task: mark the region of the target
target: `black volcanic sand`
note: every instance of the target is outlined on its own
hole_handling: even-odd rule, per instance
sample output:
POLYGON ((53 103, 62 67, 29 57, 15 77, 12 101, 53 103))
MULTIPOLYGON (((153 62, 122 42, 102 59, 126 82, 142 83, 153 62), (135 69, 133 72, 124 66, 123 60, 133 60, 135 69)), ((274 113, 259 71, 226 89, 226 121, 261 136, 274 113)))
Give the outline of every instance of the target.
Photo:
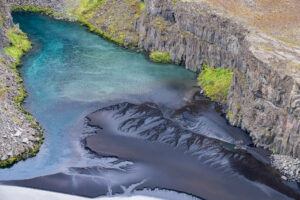
POLYGON ((123 103, 103 108, 87 116, 89 126, 98 128, 93 135, 87 136, 84 142, 85 147, 96 155, 95 159, 106 157, 117 157, 116 165, 123 161, 131 161, 133 164, 117 169, 102 168, 98 166, 92 166, 84 168, 72 168, 66 173, 61 173, 27 180, 3 182, 6 184, 31 187, 91 197, 102 195, 120 193, 125 189, 138 182, 135 189, 140 190, 147 188, 158 188, 179 191, 204 199, 240 200, 295 199, 300 199, 299 189, 294 189, 283 183, 279 174, 268 165, 268 159, 259 149, 251 147, 252 143, 247 135, 239 129, 228 125, 223 117, 215 109, 217 104, 201 99, 173 112, 167 111, 152 103, 146 103, 138 105, 129 103, 123 103))

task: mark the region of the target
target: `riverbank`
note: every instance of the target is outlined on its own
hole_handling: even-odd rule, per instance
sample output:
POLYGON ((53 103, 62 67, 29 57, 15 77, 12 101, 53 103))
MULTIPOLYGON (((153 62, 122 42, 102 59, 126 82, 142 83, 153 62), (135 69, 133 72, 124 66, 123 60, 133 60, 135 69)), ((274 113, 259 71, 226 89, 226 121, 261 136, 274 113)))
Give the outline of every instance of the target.
POLYGON ((156 50, 163 52, 168 52, 172 61, 194 71, 199 71, 204 61, 214 67, 230 67, 234 72, 227 101, 228 108, 227 115, 231 124, 238 126, 249 131, 252 138, 257 145, 270 149, 277 153, 282 153, 296 157, 300 156, 299 135, 299 97, 297 93, 299 89, 299 46, 289 45, 244 25, 234 17, 227 15, 222 9, 218 9, 209 4, 198 1, 183 2, 179 1, 175 4, 171 1, 146 1, 144 5, 139 1, 109 1, 88 7, 85 1, 71 3, 66 1, 53 0, 46 3, 38 1, 24 2, 14 1, 11 5, 40 7, 52 10, 56 13, 63 13, 58 17, 71 16, 88 26, 90 30, 125 47, 145 50, 150 52, 156 50))
POLYGON ((29 157, 35 156, 43 142, 42 129, 34 118, 26 111, 22 108, 21 104, 26 96, 26 92, 22 84, 22 79, 18 71, 17 67, 21 65, 20 59, 24 54, 30 50, 31 46, 26 34, 21 31, 18 26, 13 25, 9 7, 0 3, 0 10, 2 22, 0 25, 0 36, 1 34, 0 47, 1 49, 0 56, 0 128, 1 134, 0 141, 1 146, 0 149, 0 167, 8 167, 21 160, 27 159, 29 157))
MULTIPOLYGON (((180 191, 195 197, 206 199, 222 199, 226 200, 255 199, 267 200, 282 199, 298 199, 300 194, 296 183, 286 183, 281 180, 279 173, 270 167, 263 158, 257 159, 261 156, 259 148, 251 147, 251 141, 248 135, 240 129, 229 125, 221 114, 215 110, 217 103, 210 101, 197 93, 190 103, 185 104, 177 109, 169 109, 154 103, 119 103, 112 105, 110 103, 96 111, 89 114, 81 127, 75 130, 76 135, 82 134, 82 149, 87 148, 89 153, 85 154, 85 158, 93 158, 85 165, 77 159, 68 170, 54 174, 22 180, 1 181, 1 184, 27 187, 90 197, 96 197, 111 194, 122 194, 125 189, 133 192, 143 190, 147 188, 162 188, 173 191, 180 191)), ((177 199, 171 195, 166 199, 177 199)), ((187 199, 183 197, 178 199, 187 199)))

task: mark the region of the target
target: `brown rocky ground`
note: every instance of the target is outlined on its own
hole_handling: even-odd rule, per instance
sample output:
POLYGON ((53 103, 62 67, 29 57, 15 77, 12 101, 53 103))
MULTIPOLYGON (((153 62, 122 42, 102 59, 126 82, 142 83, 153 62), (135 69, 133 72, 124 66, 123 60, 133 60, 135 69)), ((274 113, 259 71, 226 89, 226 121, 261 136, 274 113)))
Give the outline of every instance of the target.
POLYGON ((260 30, 265 33, 292 45, 300 45, 300 1, 298 0, 225 0, 190 0, 193 1, 203 1, 208 2, 215 7, 220 8, 227 11, 231 15, 243 21, 247 24, 260 30))

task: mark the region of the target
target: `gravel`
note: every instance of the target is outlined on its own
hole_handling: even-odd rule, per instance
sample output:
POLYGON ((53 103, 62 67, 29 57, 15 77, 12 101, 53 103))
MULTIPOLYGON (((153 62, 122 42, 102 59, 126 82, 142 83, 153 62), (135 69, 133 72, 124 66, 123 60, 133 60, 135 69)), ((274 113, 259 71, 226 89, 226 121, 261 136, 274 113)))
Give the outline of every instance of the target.
POLYGON ((281 178, 286 181, 295 181, 300 182, 300 159, 296 158, 293 158, 289 156, 283 155, 273 154, 271 157, 271 165, 276 169, 282 174, 281 178))

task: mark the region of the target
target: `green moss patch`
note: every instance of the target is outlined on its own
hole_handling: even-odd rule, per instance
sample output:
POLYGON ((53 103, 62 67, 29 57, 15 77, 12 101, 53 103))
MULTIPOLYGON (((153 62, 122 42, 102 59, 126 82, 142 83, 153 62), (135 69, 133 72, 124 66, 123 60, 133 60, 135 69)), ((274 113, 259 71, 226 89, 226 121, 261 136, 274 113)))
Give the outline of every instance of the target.
POLYGON ((19 161, 27 159, 27 158, 37 156, 35 155, 39 152, 40 146, 43 142, 44 137, 41 136, 41 140, 34 145, 33 144, 33 148, 26 151, 19 155, 12 157, 8 158, 7 160, 1 161, 0 162, 0 168, 4 168, 12 166, 14 164, 19 161))
POLYGON ((0 14, 0 25, 3 25, 4 24, 4 20, 2 16, 0 14))
POLYGON ((105 2, 105 0, 81 0, 78 5, 73 11, 72 14, 79 18, 85 18, 83 19, 87 20, 93 17, 95 13, 101 4, 105 2))
POLYGON ((114 42, 121 46, 125 45, 124 44, 123 40, 122 33, 120 33, 120 38, 112 36, 112 35, 105 32, 101 30, 91 23, 88 20, 92 18, 95 14, 99 8, 105 1, 106 0, 81 0, 78 5, 71 13, 73 15, 77 18, 78 22, 87 27, 88 27, 89 31, 90 31, 99 35, 106 39, 114 42))
POLYGON ((116 43, 121 46, 125 46, 130 48, 138 46, 138 36, 135 31, 134 23, 137 18, 144 12, 145 8, 145 3, 138 0, 126 0, 122 2, 116 1, 94 0, 80 0, 78 4, 75 9, 69 11, 71 15, 75 17, 82 24, 88 27, 90 31, 100 35, 105 38, 116 43), (97 14, 102 13, 99 15, 97 14))
POLYGON ((140 10, 143 11, 144 11, 146 7, 144 2, 140 2, 139 6, 140 4, 140 10))
POLYGON ((233 72, 228 69, 224 69, 218 68, 216 69, 212 67, 209 67, 205 64, 204 64, 201 72, 198 76, 198 83, 203 89, 203 90, 208 97, 214 101, 220 102, 221 103, 225 103, 227 102, 227 98, 229 87, 231 83, 233 72))
POLYGON ((166 52, 155 51, 151 52, 149 57, 151 61, 159 63, 171 63, 171 61, 172 61, 169 53, 167 52, 166 52))
POLYGON ((20 58, 33 47, 31 47, 31 43, 28 39, 27 35, 18 28, 16 27, 15 27, 7 31, 7 36, 11 43, 11 45, 7 47, 4 47, 4 51, 7 55, 12 57, 15 59, 15 63, 13 63, 10 67, 15 70, 16 66, 20 65, 20 58))
POLYGON ((175 6, 177 4, 178 0, 172 0, 172 1, 174 4, 175 6))
POLYGON ((8 88, 5 82, 1 80, 0 83, 0 99, 1 101, 1 97, 7 94, 8 88))
POLYGON ((122 39, 122 35, 120 32, 120 38, 115 37, 101 30, 86 20, 82 18, 79 18, 78 21, 80 23, 88 28, 89 30, 90 31, 99 35, 106 39, 111 41, 119 45, 120 46, 124 46, 123 37, 122 39))

